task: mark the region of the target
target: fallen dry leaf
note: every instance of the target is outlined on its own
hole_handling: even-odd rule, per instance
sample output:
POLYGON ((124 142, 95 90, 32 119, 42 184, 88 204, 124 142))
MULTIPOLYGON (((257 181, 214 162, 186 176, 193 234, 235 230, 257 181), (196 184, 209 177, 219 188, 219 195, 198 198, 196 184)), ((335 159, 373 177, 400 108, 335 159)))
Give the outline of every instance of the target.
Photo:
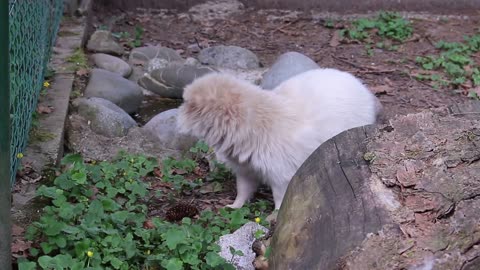
POLYGON ((384 81, 388 86, 393 87, 393 83, 387 76, 386 78, 385 76, 384 81))
POLYGON ((79 76, 85 76, 89 73, 88 69, 82 68, 78 70, 77 69, 76 74, 79 76))
POLYGON ((51 114, 49 113, 53 112, 54 108, 51 106, 47 106, 39 105, 37 108, 37 112, 41 114, 51 114))
POLYGON ((23 252, 29 249, 30 248, 32 243, 28 241, 20 240, 16 240, 12 243, 11 247, 11 251, 12 253, 16 253, 23 252))
POLYGON ((378 85, 370 87, 370 89, 375 95, 379 95, 388 94, 390 93, 392 89, 391 86, 387 85, 378 85))
POLYGON ((155 167, 153 172, 155 176, 160 177, 158 178, 162 178, 163 176, 163 174, 160 168, 156 167, 155 167))
POLYGON ((153 220, 148 219, 150 220, 146 220, 143 224, 143 227, 146 229, 154 229, 155 227, 155 226, 152 221, 153 220))
POLYGON ((340 34, 340 30, 339 32, 338 30, 334 32, 330 41, 329 45, 332 47, 337 47, 340 43, 342 39, 341 35, 340 34))
POLYGON ((12 236, 19 236, 23 234, 25 230, 25 229, 15 224, 13 224, 12 229, 12 236))
POLYGON ((182 175, 187 174, 187 171, 182 169, 173 169, 171 173, 172 173, 172 175, 176 174, 177 175, 182 175))

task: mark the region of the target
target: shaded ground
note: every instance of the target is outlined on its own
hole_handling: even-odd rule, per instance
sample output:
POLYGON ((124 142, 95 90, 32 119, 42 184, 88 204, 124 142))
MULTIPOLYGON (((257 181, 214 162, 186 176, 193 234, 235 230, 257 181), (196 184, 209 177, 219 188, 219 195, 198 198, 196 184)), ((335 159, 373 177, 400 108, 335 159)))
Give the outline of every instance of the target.
MULTIPOLYGON (((246 10, 229 16, 225 19, 202 20, 183 14, 163 14, 135 13, 100 15, 95 16, 96 26, 110 25, 113 32, 130 32, 133 36, 136 27, 145 29, 142 39, 144 44, 160 45, 177 49, 183 57, 196 56, 195 46, 202 48, 215 45, 235 45, 249 49, 256 53, 264 66, 270 66, 279 55, 288 51, 298 51, 312 58, 322 67, 334 67, 354 73, 373 89, 380 91, 378 95, 381 101, 388 109, 386 113, 389 118, 397 114, 406 114, 420 111, 424 109, 448 105, 461 101, 464 97, 447 88, 435 90, 431 85, 415 80, 412 75, 418 73, 419 68, 414 61, 416 57, 435 53, 434 43, 441 40, 448 41, 461 41, 465 35, 469 35, 477 32, 478 17, 439 19, 432 16, 424 16, 420 19, 412 19, 414 30, 414 37, 400 46, 398 51, 374 49, 372 55, 368 54, 364 44, 355 43, 347 44, 338 44, 332 39, 336 29, 325 27, 325 20, 321 19, 316 20, 307 14, 277 11, 260 11, 246 10)), ((339 20, 333 28, 342 28, 345 24, 339 20)))

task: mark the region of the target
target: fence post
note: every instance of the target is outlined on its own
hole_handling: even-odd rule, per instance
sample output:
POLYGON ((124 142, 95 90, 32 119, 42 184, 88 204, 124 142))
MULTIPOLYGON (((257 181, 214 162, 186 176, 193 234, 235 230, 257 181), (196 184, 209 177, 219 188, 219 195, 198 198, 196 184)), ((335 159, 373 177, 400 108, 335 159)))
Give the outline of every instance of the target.
POLYGON ((9 1, 0 1, 0 38, 3 40, 0 43, 0 269, 10 270, 12 266, 11 263, 11 190, 10 173, 11 168, 10 163, 10 103, 9 98, 10 94, 9 79, 9 1))

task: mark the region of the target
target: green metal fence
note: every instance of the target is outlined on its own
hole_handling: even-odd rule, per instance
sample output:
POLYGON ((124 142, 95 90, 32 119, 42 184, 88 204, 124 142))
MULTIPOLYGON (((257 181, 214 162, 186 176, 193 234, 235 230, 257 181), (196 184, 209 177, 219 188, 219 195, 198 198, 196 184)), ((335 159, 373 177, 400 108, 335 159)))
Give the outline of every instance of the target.
POLYGON ((9 31, 10 37, 9 41, 10 71, 10 109, 11 131, 11 178, 10 183, 14 184, 15 176, 28 139, 28 136, 32 121, 32 115, 35 111, 39 94, 42 87, 43 81, 51 51, 52 46, 57 33, 63 9, 63 0, 9 0, 9 31))

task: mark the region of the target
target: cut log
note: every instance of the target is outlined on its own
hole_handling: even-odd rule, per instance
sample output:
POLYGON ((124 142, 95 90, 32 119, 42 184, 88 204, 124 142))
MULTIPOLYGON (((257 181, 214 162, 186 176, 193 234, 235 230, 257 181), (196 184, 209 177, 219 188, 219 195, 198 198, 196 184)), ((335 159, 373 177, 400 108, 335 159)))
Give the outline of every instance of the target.
POLYGON ((430 264, 436 267, 420 269, 480 269, 480 161, 480 102, 468 102, 464 104, 395 118, 388 125, 360 127, 343 132, 323 144, 305 161, 291 181, 278 216, 269 260, 270 268, 275 270, 286 269, 351 269, 412 269, 430 264))

